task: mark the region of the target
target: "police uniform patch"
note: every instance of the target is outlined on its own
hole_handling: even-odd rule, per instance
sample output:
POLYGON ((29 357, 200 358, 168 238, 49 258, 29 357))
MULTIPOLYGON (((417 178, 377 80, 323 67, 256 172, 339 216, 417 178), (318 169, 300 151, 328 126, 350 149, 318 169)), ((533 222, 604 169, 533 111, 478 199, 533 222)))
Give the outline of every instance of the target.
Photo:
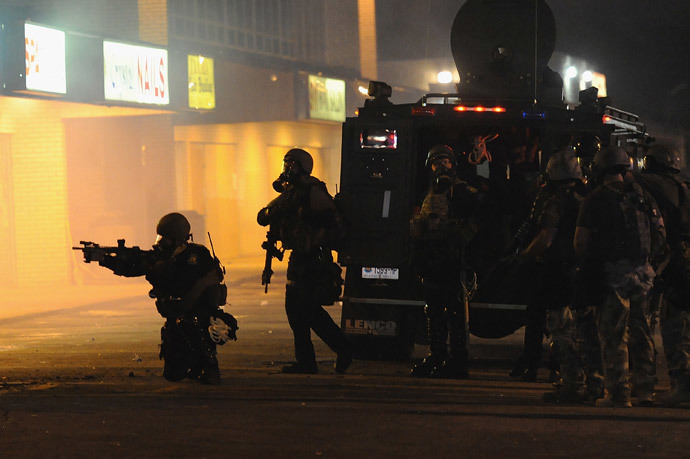
POLYGON ((192 265, 196 265, 198 260, 196 254, 192 254, 188 257, 187 262, 188 264, 192 265))

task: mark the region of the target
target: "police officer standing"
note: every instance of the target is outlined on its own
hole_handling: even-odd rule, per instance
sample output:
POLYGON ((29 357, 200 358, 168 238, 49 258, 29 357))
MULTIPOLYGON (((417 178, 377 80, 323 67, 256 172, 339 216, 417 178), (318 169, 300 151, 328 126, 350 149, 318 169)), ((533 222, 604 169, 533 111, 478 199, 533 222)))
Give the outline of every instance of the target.
POLYGON ((456 173, 457 163, 454 152, 447 145, 437 145, 429 150, 426 162, 431 178, 431 185, 423 201, 419 214, 412 217, 411 224, 411 234, 413 245, 413 258, 412 263, 424 294, 429 344, 429 355, 412 369, 411 375, 415 377, 431 377, 460 379, 469 377, 465 309, 461 280, 464 247, 475 234, 476 229, 471 219, 477 208, 477 189, 458 178, 456 173))
POLYGON ((582 369, 575 342, 575 330, 576 318, 572 306, 576 262, 573 246, 576 220, 582 203, 584 199, 585 189, 579 164, 574 154, 566 151, 559 151, 551 156, 547 164, 547 187, 551 188, 552 194, 543 207, 537 221, 536 235, 528 245, 517 257, 525 261, 536 261, 539 275, 539 282, 534 295, 546 311, 546 323, 551 339, 551 346, 558 360, 564 385, 557 391, 544 394, 544 400, 548 402, 581 402, 583 398, 582 393, 582 369))
POLYGON ((278 232, 283 248, 292 250, 288 262, 285 304, 286 314, 294 336, 296 362, 282 368, 282 373, 296 373, 313 374, 318 373, 314 349, 311 339, 311 329, 338 355, 334 367, 336 372, 345 373, 352 361, 351 347, 344 334, 324 309, 322 304, 332 304, 335 298, 324 298, 323 292, 328 296, 332 289, 323 282, 332 283, 332 279, 322 277, 324 273, 328 273, 333 263, 331 250, 341 235, 341 227, 336 206, 324 183, 311 175, 313 164, 312 156, 303 149, 295 148, 288 151, 284 157, 282 173, 272 186, 281 195, 258 212, 257 221, 262 226, 270 226, 278 232))
POLYGON ((157 237, 153 251, 141 252, 141 256, 131 257, 100 253, 98 257, 99 264, 111 270, 117 275, 128 277, 145 276, 152 286, 149 296, 156 299, 157 310, 167 320, 161 330, 161 342, 160 358, 164 360, 164 377, 170 381, 179 381, 185 378, 198 379, 205 384, 220 384, 221 380, 218 366, 216 345, 236 339, 237 322, 233 316, 218 307, 226 302, 227 290, 223 282, 224 272, 218 259, 213 256, 205 246, 190 242, 191 226, 184 215, 174 212, 161 217, 156 229, 157 237))
POLYGON ((635 180, 653 196, 659 207, 663 217, 667 234, 667 241, 670 248, 670 262, 660 275, 655 284, 659 289, 662 300, 661 321, 661 334, 672 387, 672 391, 659 400, 662 404, 669 405, 690 402, 690 324, 689 320, 690 294, 689 270, 690 256, 690 190, 687 183, 680 177, 680 156, 677 150, 669 145, 657 144, 650 148, 644 158, 644 167, 641 173, 635 175, 635 180))
POLYGON ((596 154, 594 164, 601 178, 601 183, 585 200, 579 213, 574 240, 574 248, 583 265, 596 274, 591 276, 592 283, 582 287, 599 291, 594 305, 602 350, 606 396, 596 401, 598 407, 631 407, 631 388, 629 358, 632 362, 632 381, 641 405, 653 404, 654 379, 654 347, 651 334, 648 298, 655 274, 653 266, 658 260, 650 259, 653 254, 659 254, 665 241, 665 232, 661 215, 652 197, 637 184, 623 179, 630 166, 629 158, 624 149, 609 147, 596 154))

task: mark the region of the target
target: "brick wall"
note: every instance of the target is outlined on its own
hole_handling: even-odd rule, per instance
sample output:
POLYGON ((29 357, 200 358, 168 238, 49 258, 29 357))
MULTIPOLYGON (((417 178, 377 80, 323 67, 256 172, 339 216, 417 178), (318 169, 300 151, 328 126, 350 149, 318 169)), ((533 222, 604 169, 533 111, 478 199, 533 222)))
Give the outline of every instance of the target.
POLYGON ((167 8, 167 0, 138 0, 139 28, 139 36, 140 40, 161 45, 168 45, 168 36, 167 23, 168 19, 167 8))
MULTIPOLYGON (((0 133, 9 138, 12 169, 12 215, 14 234, 14 247, 9 248, 15 252, 14 278, 19 286, 64 284, 72 281, 73 270, 76 259, 71 249, 66 146, 64 120, 68 118, 117 116, 151 114, 157 111, 130 108, 106 107, 24 98, 0 97, 0 133)), ((172 146, 168 136, 169 148, 153 150, 158 156, 171 155, 172 146)), ((171 182, 173 173, 168 171, 165 179, 171 182)), ((152 136, 153 145, 159 145, 158 137, 152 136)), ((164 157, 159 162, 167 163, 164 157)))
POLYGON ((68 281, 71 274, 67 253, 67 211, 64 137, 60 116, 59 104, 37 100, 10 98, 0 98, 0 131, 11 135, 11 151, 13 170, 14 219, 16 260, 16 277, 18 285, 43 285, 68 281))
POLYGON ((365 78, 376 80, 378 72, 377 67, 377 54, 376 21, 375 0, 358 0, 359 31, 360 59, 361 75, 365 78))

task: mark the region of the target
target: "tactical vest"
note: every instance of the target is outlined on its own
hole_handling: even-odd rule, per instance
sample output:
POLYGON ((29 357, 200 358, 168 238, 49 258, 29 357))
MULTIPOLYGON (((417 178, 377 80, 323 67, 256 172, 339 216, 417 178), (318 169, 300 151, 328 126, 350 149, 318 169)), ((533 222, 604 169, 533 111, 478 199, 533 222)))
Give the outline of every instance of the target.
POLYGON ((281 217, 278 223, 281 241, 284 248, 304 253, 308 253, 322 246, 332 248, 337 243, 336 239, 343 236, 344 230, 344 219, 340 213, 340 208, 334 203, 334 213, 328 212, 328 215, 320 215, 311 208, 311 197, 312 187, 317 186, 332 200, 324 182, 310 176, 306 183, 298 183, 292 188, 284 192, 285 196, 284 207, 281 211, 281 217), (316 236, 322 228, 324 231, 320 236, 316 236))
POLYGON ((549 199, 557 199, 561 201, 562 211, 559 220, 557 231, 553 242, 551 246, 546 252, 543 257, 547 262, 562 262, 574 263, 575 259, 573 244, 575 230, 578 214, 584 198, 572 188, 565 190, 561 190, 554 195, 549 199))
POLYGON ((616 242, 612 252, 615 260, 627 259, 637 265, 642 264, 648 261, 653 248, 652 233, 656 233, 659 215, 654 215, 653 208, 645 197, 644 193, 638 184, 627 183, 623 191, 617 191, 616 195, 624 220, 624 226, 616 235, 616 242))

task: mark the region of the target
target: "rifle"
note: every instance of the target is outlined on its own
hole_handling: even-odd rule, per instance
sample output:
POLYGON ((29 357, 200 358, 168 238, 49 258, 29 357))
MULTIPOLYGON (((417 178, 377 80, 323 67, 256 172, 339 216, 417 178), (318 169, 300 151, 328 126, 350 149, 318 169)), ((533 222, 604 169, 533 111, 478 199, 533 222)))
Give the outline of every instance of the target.
POLYGON ((274 230, 269 230, 267 233, 266 240, 263 242, 261 247, 266 251, 265 264, 262 274, 262 285, 265 285, 265 293, 267 293, 269 283, 273 274, 272 265, 272 260, 275 256, 281 262, 284 255, 284 248, 282 247, 278 248, 276 244, 278 240, 278 238, 274 230))
POLYGON ((83 251, 84 257, 84 262, 89 263, 92 261, 99 261, 103 260, 105 255, 114 255, 119 258, 126 259, 139 259, 145 255, 153 252, 153 250, 141 250, 138 246, 130 247, 125 247, 125 239, 119 239, 117 242, 117 246, 100 246, 99 244, 89 241, 80 241, 81 247, 72 247, 72 250, 79 250, 83 251))

